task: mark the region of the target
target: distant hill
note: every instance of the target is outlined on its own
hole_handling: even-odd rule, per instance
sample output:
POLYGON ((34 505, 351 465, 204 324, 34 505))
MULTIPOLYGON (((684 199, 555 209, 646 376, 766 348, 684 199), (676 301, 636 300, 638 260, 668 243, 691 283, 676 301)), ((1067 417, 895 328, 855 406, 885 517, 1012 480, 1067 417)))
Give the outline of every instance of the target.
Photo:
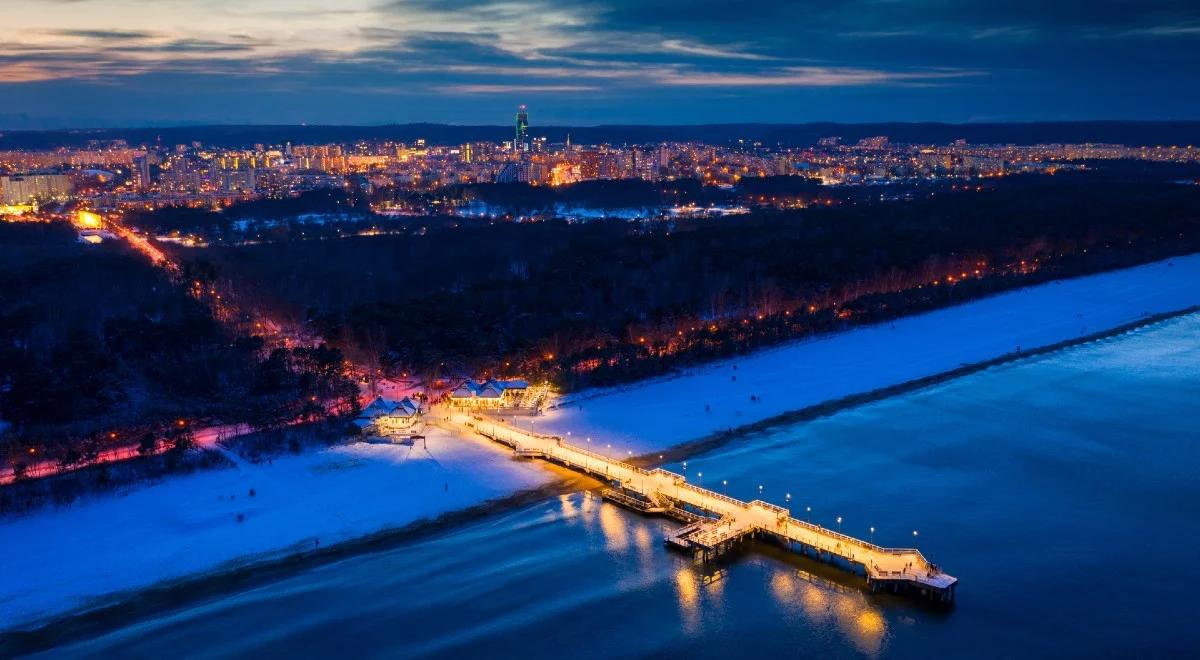
MULTIPOLYGON (((766 145, 809 146, 824 136, 839 136, 850 144, 864 137, 885 135, 895 142, 931 144, 944 144, 960 138, 972 143, 1011 143, 1015 144, 1100 142, 1139 145, 1200 145, 1200 121, 1086 121, 1080 122, 986 123, 951 124, 941 123, 892 123, 840 124, 836 123, 669 125, 532 126, 531 135, 544 136, 551 142, 563 142, 568 134, 576 144, 630 144, 669 141, 702 141, 714 144, 759 141, 766 145)), ((512 138, 512 126, 476 126, 419 123, 375 126, 239 125, 85 129, 44 131, 0 131, 0 149, 44 149, 65 146, 82 146, 90 140, 126 139, 133 146, 158 142, 168 146, 196 141, 209 146, 244 147, 261 144, 352 142, 358 140, 388 140, 411 142, 423 138, 430 144, 446 145, 475 141, 500 141, 512 138)))

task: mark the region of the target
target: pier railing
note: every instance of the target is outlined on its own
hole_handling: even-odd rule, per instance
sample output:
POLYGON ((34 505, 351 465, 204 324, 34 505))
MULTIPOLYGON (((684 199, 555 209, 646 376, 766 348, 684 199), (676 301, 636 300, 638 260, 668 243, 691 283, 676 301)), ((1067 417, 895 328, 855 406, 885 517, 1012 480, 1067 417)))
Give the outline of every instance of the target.
POLYGON ((599 474, 598 468, 623 486, 619 491, 607 491, 605 496, 642 512, 687 512, 685 504, 715 515, 686 539, 675 535, 674 544, 703 546, 703 552, 721 554, 732 543, 761 532, 769 533, 849 562, 864 566, 869 580, 889 582, 905 581, 935 592, 951 602, 957 579, 942 572, 915 548, 887 548, 793 517, 787 508, 759 499, 743 501, 688 482, 686 476, 660 468, 648 470, 590 449, 565 442, 561 436, 535 433, 475 415, 468 415, 466 424, 482 435, 515 448, 517 456, 542 458, 593 474, 599 474))

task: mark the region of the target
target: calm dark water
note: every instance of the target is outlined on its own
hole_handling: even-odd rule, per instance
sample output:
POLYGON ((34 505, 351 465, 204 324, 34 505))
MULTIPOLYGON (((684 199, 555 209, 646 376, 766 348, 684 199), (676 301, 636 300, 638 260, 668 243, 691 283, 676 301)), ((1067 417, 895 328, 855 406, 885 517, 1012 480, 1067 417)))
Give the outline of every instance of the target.
POLYGON ((706 575, 661 546, 664 522, 635 515, 580 493, 499 515, 412 544, 307 571, 270 585, 167 615, 56 651, 55 655, 98 657, 251 656, 612 658, 676 655, 701 658, 818 656, 949 657, 1200 656, 1196 589, 1200 574, 1200 316, 1194 315, 1122 337, 991 370, 941 386, 736 442, 686 464, 688 476, 738 496, 783 502, 789 492, 793 511, 830 526, 842 515, 842 529, 890 545, 911 545, 917 529, 919 548, 961 579, 958 606, 947 613, 909 600, 863 593, 855 579, 814 563, 770 552, 748 553, 717 574, 706 575))

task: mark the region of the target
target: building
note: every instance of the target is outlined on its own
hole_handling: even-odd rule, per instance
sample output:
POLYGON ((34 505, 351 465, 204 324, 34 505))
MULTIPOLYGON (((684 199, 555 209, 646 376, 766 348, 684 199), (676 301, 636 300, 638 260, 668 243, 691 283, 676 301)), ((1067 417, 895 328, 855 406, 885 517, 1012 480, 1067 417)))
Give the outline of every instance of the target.
POLYGON ((64 174, 28 174, 26 175, 6 176, 0 177, 0 204, 11 205, 20 205, 36 200, 42 201, 67 198, 73 189, 70 179, 64 174))
POLYGON ((135 184, 138 190, 143 193, 149 191, 152 185, 150 165, 151 157, 149 153, 135 158, 134 165, 135 184))
POLYGON ((495 178, 495 183, 515 183, 520 181, 520 169, 516 163, 508 163, 503 166, 495 178))
POLYGON ((887 136, 873 136, 871 137, 866 137, 859 140, 856 146, 861 149, 882 150, 888 148, 889 140, 887 136))
POLYGON ((514 151, 531 151, 531 145, 529 135, 529 125, 527 107, 523 104, 519 106, 516 116, 514 151))
POLYGON ((364 408, 354 423, 363 431, 376 433, 382 435, 390 435, 415 431, 421 419, 421 413, 420 406, 407 397, 398 402, 390 401, 378 396, 371 404, 364 408))
POLYGON ((469 378, 451 392, 450 403, 455 406, 475 408, 511 408, 520 406, 529 387, 527 382, 523 380, 508 380, 500 381, 493 379, 481 383, 469 378))

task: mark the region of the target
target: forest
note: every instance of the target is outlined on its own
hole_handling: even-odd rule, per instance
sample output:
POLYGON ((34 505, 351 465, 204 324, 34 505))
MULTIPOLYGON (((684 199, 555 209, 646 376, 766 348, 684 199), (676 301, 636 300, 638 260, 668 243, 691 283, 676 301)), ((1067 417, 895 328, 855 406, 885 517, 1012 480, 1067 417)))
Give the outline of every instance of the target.
POLYGON ((744 178, 735 190, 703 185, 698 179, 653 182, 637 179, 615 180, 592 180, 561 187, 533 186, 518 184, 468 184, 448 187, 437 194, 450 203, 480 202, 507 210, 515 215, 550 211, 557 205, 598 209, 647 208, 692 204, 701 205, 739 203, 754 199, 761 195, 782 195, 829 199, 835 198, 828 188, 823 189, 818 182, 799 176, 771 176, 744 178))
POLYGON ((0 224, 0 419, 8 430, 0 433, 0 458, 16 466, 50 458, 65 465, 87 462, 103 449, 133 445, 149 453, 164 442, 183 449, 188 447, 188 430, 199 425, 240 422, 267 428, 322 409, 319 403, 353 395, 357 390, 341 376, 342 354, 328 347, 287 349, 266 347, 261 338, 236 334, 215 320, 209 308, 139 255, 112 241, 96 247, 79 243, 72 228, 64 223, 0 224))
POLYGON ((305 192, 295 197, 265 198, 242 203, 218 211, 205 208, 194 208, 185 206, 169 207, 152 211, 132 211, 125 220, 128 224, 148 233, 165 234, 173 232, 192 233, 213 239, 228 238, 241 238, 243 233, 235 230, 235 224, 241 220, 283 224, 309 214, 343 214, 358 219, 371 215, 365 203, 350 196, 342 190, 330 189, 320 189, 305 192))
POLYGON ((837 206, 716 219, 568 224, 562 221, 433 225, 407 235, 350 238, 338 241, 290 241, 185 254, 204 260, 242 304, 307 325, 353 357, 386 369, 434 374, 516 373, 551 378, 565 389, 610 384, 652 375, 695 361, 722 356, 789 339, 924 310, 1047 279, 1099 271, 1194 251, 1200 246, 1200 189, 1119 170, 1010 177, 984 188, 935 195, 907 202, 857 201, 837 206))
MULTIPOLYGON (((402 218, 396 234, 313 240, 284 239, 202 249, 167 246, 183 264, 177 279, 116 241, 84 246, 66 223, 0 224, 0 456, 19 473, 30 463, 87 464, 108 447, 187 449, 193 428, 239 422, 266 430, 355 408, 357 390, 343 366, 346 359, 385 373, 437 377, 507 375, 552 379, 564 390, 615 384, 797 338, 914 313, 1050 279, 1102 271, 1200 250, 1200 186, 1182 184, 1194 170, 1126 163, 1077 172, 1009 177, 980 186, 930 189, 908 201, 884 201, 876 192, 842 196, 838 204, 787 211, 764 209, 731 218, 584 222, 402 218), (255 330, 254 318, 276 319, 326 342, 309 346, 269 344, 255 330), (220 292, 225 313, 215 314, 214 299, 220 292)), ((354 204, 337 192, 247 205, 228 210, 229 218, 272 217, 286 220, 315 207, 343 208, 354 204)), ((664 194, 638 181, 582 187, 571 195, 664 194)), ((195 212, 170 210, 146 217, 165 225, 195 212)), ((791 181, 757 183, 791 191, 791 181)))

